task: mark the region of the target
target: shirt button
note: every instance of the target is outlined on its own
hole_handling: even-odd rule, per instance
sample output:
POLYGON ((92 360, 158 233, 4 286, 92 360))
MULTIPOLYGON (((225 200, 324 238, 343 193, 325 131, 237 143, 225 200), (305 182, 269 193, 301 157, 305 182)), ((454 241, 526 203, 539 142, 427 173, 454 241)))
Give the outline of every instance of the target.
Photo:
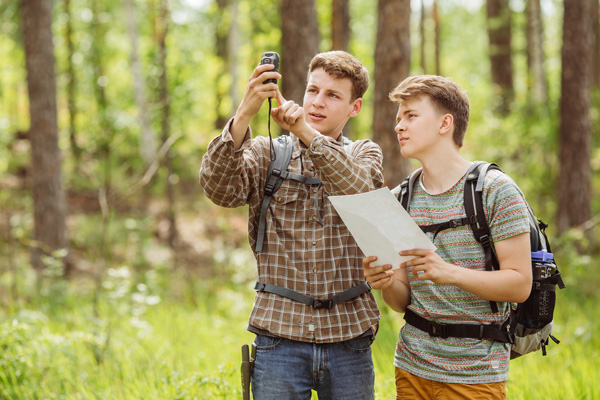
POLYGON ((278 202, 281 203, 283 202, 283 197, 281 196, 280 195, 277 199, 278 202))
POLYGON ((312 244, 314 246, 316 246, 316 241, 313 241, 312 244))
POLYGON ((335 160, 335 158, 333 155, 329 157, 329 161, 332 162, 336 161, 335 160))

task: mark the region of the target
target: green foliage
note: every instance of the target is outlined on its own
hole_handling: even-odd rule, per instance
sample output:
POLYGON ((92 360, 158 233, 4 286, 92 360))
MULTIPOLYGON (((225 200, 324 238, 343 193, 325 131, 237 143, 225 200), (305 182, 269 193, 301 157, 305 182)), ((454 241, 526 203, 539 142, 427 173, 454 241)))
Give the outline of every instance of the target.
MULTIPOLYGON (((173 285, 178 278, 167 270, 150 273, 136 272, 125 266, 108 272, 99 301, 100 319, 94 316, 92 297, 80 287, 87 286, 85 280, 73 281, 65 295, 65 301, 54 312, 43 306, 35 311, 25 306, 0 318, 0 397, 19 399, 40 398, 70 398, 132 399, 147 398, 174 399, 227 399, 240 397, 240 345, 253 341, 253 335, 245 330, 254 292, 249 283, 233 283, 229 280, 211 279, 198 282, 193 291, 194 304, 170 299, 169 291, 156 284, 168 277, 173 285)), ((510 399, 550 398, 555 399, 594 399, 600 395, 596 382, 600 377, 594 363, 599 355, 600 339, 594 334, 600 328, 597 304, 600 296, 587 281, 600 282, 598 271, 590 275, 587 271, 597 260, 565 252, 561 254, 560 263, 568 288, 560 291, 555 316, 555 336, 562 341, 559 345, 550 344, 546 358, 537 352, 512 361, 507 390, 510 399)), ((372 348, 376 372, 376 399, 393 398, 395 391, 393 357, 398 330, 402 324, 401 316, 385 306, 378 291, 374 293, 382 312, 381 326, 372 348)))

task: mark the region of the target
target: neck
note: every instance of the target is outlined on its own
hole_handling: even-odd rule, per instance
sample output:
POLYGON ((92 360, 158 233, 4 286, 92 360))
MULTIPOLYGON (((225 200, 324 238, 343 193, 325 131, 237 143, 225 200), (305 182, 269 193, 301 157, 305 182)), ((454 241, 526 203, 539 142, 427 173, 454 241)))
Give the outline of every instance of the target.
POLYGON ((443 193, 455 185, 466 172, 472 163, 464 159, 457 152, 454 156, 433 160, 430 162, 422 161, 423 166, 422 177, 422 182, 429 193, 434 194, 443 193))

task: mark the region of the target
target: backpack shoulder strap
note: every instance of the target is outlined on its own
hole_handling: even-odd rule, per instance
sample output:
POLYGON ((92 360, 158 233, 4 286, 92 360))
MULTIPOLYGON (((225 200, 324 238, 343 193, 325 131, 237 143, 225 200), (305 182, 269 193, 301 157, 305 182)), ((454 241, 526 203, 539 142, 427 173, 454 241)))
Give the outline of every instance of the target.
POLYGON ((404 180, 400 185, 400 191, 398 194, 398 200, 406 211, 409 212, 410 206, 410 202, 414 186, 415 183, 421 174, 423 168, 419 168, 414 171, 406 178, 404 180))
MULTIPOLYGON (((486 174, 488 170, 493 169, 501 171, 496 164, 484 162, 474 162, 467 172, 467 175, 464 186, 464 204, 466 216, 474 236, 477 241, 482 245, 485 256, 485 268, 489 271, 501 269, 500 268, 494 245, 492 241, 489 225, 485 215, 483 200, 483 188, 486 174)), ((491 308, 494 313, 498 312, 498 308, 496 302, 490 301, 491 308)))
POLYGON ((355 142, 351 140, 345 136, 342 136, 342 142, 345 151, 348 155, 352 155, 352 150, 353 152, 355 142))
POLYGON ((483 199, 483 187, 486 174, 488 170, 493 169, 500 170, 498 166, 494 164, 482 162, 476 162, 468 169, 464 189, 464 202, 465 212, 470 225, 476 240, 482 244, 486 253, 486 269, 490 270, 495 269, 499 269, 499 266, 491 238, 491 234, 485 214, 483 199))
POLYGON ((268 168, 264 189, 264 195, 260 211, 258 232, 256 246, 256 252, 261 252, 263 245, 265 232, 266 218, 266 213, 271 199, 280 187, 282 183, 292 155, 293 148, 291 138, 287 135, 281 135, 272 141, 274 154, 268 168))

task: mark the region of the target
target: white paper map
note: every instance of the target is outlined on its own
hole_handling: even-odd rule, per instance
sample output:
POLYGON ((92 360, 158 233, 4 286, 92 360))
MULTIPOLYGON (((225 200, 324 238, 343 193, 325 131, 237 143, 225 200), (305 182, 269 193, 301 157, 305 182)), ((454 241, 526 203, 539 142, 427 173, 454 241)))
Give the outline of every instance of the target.
POLYGON ((414 249, 425 249, 436 250, 435 246, 407 213, 397 199, 388 188, 382 188, 370 192, 352 195, 332 196, 328 197, 355 239, 360 248, 366 256, 377 256, 378 260, 370 265, 375 266, 391 264, 394 269, 398 269, 401 263, 414 257, 399 256, 399 251, 414 249))

